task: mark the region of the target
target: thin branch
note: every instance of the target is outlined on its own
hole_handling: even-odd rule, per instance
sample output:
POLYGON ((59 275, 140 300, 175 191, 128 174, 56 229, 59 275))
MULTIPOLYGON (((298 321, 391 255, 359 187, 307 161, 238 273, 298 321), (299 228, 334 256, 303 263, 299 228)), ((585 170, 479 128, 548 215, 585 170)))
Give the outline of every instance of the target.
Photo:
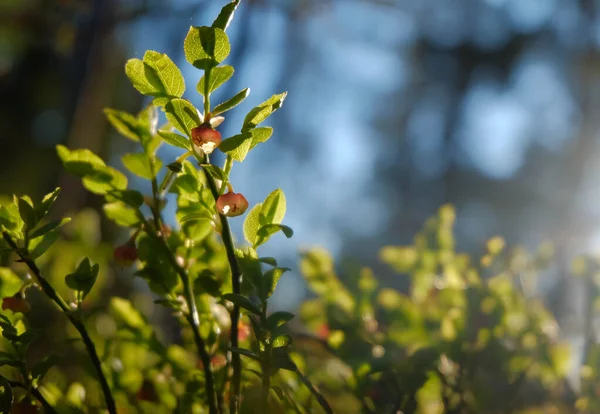
POLYGON ((21 388, 25 390, 37 399, 41 403, 44 408, 44 414, 58 414, 57 412, 49 403, 41 393, 37 387, 27 387, 25 384, 15 381, 8 380, 12 388, 21 388))
POLYGON ((98 356, 96 348, 83 323, 75 315, 64 300, 45 278, 40 270, 32 259, 17 246, 8 233, 3 232, 3 238, 16 253, 20 257, 21 262, 25 263, 35 276, 44 293, 60 308, 81 336, 96 372, 102 388, 106 403, 107 408, 110 414, 117 414, 116 405, 106 377, 102 370, 100 358, 98 356))

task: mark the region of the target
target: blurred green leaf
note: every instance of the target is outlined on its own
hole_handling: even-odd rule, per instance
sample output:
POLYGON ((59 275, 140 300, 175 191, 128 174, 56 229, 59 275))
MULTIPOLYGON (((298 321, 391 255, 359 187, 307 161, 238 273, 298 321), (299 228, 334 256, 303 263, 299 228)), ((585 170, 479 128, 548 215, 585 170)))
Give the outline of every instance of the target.
POLYGON ((253 302, 249 299, 241 295, 232 293, 224 294, 223 298, 257 315, 261 314, 260 308, 253 302))
POLYGON ((60 228, 55 229, 50 231, 41 236, 32 239, 29 244, 30 256, 32 259, 36 259, 46 252, 56 241, 60 235, 60 228))
POLYGON ((109 202, 117 201, 121 201, 129 206, 134 208, 138 208, 144 203, 144 199, 143 195, 139 192, 135 190, 113 190, 106 194, 106 200, 109 202))
POLYGON ((7 378, 1 375, 0 376, 0 412, 5 413, 9 413, 11 410, 14 398, 12 388, 7 378))
POLYGON ((198 69, 209 69, 221 63, 230 54, 230 44, 227 36, 223 30, 219 28, 214 28, 205 26, 199 27, 192 26, 189 31, 184 41, 184 49, 186 60, 198 69))
MULTIPOLYGON (((231 78, 234 73, 234 67, 227 65, 221 65, 223 66, 218 66, 211 69, 210 72, 208 87, 208 94, 212 93, 213 91, 217 89, 231 78)), ((206 74, 200 79, 197 85, 197 92, 204 96, 206 92, 205 90, 206 74)))
POLYGON ((106 217, 113 221, 118 225, 124 227, 136 227, 140 224, 140 219, 136 210, 132 208, 121 202, 114 202, 110 203, 104 204, 103 209, 106 217))
POLYGON ((287 95, 287 91, 283 93, 274 95, 273 96, 250 111, 245 118, 242 130, 245 131, 254 128, 262 122, 267 118, 274 112, 281 107, 287 95))
POLYGON ((245 100, 248 96, 250 92, 250 88, 245 88, 232 97, 214 107, 211 114, 215 116, 221 114, 230 110, 237 106, 245 100))
POLYGON ((265 325, 269 330, 273 330, 278 327, 288 322, 294 318, 294 314, 288 312, 282 311, 278 311, 268 316, 265 325))
POLYGON ((42 236, 48 232, 53 230, 59 227, 61 227, 72 220, 69 218, 63 218, 63 219, 51 221, 44 225, 40 227, 31 232, 30 237, 33 239, 42 236))
POLYGON ((288 268, 275 268, 270 270, 264 274, 261 286, 259 293, 260 297, 264 300, 268 299, 273 293, 276 287, 279 280, 284 273, 291 270, 288 268))
POLYGON ((74 273, 68 274, 65 278, 66 285, 73 290, 81 292, 83 300, 88 293, 89 293, 96 281, 99 270, 99 265, 97 264, 91 265, 89 258, 86 258, 81 261, 74 273))
POLYGON ((20 216, 26 226, 26 229, 30 230, 34 228, 37 223, 36 213, 34 208, 28 201, 21 197, 18 199, 18 203, 20 216))
POLYGON ((40 204, 36 206, 36 214, 39 220, 42 220, 46 215, 55 202, 59 195, 61 190, 60 188, 56 188, 54 191, 46 195, 42 200, 40 204))
MULTIPOLYGON (((160 167, 160 165, 151 165, 150 160, 146 154, 142 153, 129 153, 122 156, 122 160, 123 164, 129 171, 138 176, 149 180, 155 178, 160 167)), ((160 162, 159 160, 156 161, 160 162)))
POLYGON ((177 147, 188 150, 191 148, 189 139, 176 133, 167 131, 163 131, 159 130, 158 133, 161 138, 168 144, 177 147))
POLYGON ((182 229, 187 238, 196 242, 199 242, 203 240, 211 234, 213 230, 212 220, 208 219, 198 219, 200 220, 187 221, 182 225, 182 229))
POLYGON ((277 348, 284 347, 291 344, 292 343, 292 339, 290 335, 285 334, 283 335, 277 336, 277 337, 273 339, 272 344, 273 348, 277 348))
POLYGON ((131 302, 125 299, 118 297, 113 297, 110 302, 109 309, 111 313, 120 321, 126 325, 131 328, 138 329, 142 329, 146 323, 144 319, 137 309, 133 306, 131 302))
POLYGON ((108 120, 115 129, 123 136, 135 142, 139 142, 141 140, 138 120, 132 115, 128 113, 105 107, 104 112, 108 120))
POLYGON ((255 289, 259 290, 261 286, 262 274, 260 264, 258 260, 258 256, 256 252, 252 247, 248 247, 248 248, 244 250, 236 249, 235 253, 240 267, 244 276, 244 279, 248 280, 255 289))
POLYGON ((254 352, 251 351, 246 349, 234 347, 230 348, 229 348, 232 353, 236 353, 253 359, 257 361, 261 361, 259 355, 254 352))

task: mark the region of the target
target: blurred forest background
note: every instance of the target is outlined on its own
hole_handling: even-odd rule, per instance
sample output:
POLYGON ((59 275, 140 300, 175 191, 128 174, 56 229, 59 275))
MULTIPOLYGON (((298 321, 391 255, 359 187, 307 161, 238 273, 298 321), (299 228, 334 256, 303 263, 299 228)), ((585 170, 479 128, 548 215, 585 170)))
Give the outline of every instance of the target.
MULTIPOLYGON (((338 258, 372 265, 385 280, 386 270, 375 262, 381 245, 406 243, 441 204, 449 202, 457 206, 457 238, 460 249, 479 254, 486 239, 500 233, 510 243, 534 249, 543 241, 555 244, 558 260, 531 294, 543 295, 558 317, 562 335, 583 350, 584 341, 597 335, 590 315, 585 283, 567 277, 570 261, 579 253, 594 253, 600 246, 600 211, 597 200, 600 177, 600 118, 595 114, 600 105, 600 2, 593 0, 245 0, 229 32, 233 51, 227 62, 236 68, 236 76, 220 91, 222 99, 247 86, 253 90, 244 108, 228 119, 221 130, 225 137, 233 134, 246 110, 277 92, 290 91, 283 110, 270 120, 276 137, 234 171, 233 181, 253 205, 278 186, 288 194, 287 223, 297 231, 292 240, 265 247, 264 254, 285 257, 294 268, 298 247, 322 244, 338 258)), ((115 136, 101 112, 106 105, 135 113, 145 103, 125 78, 124 65, 128 57, 141 57, 147 48, 167 53, 182 67, 189 86, 195 84, 198 74, 185 62, 180 46, 189 26, 208 22, 226 2, 210 0, 1 0, 0 11, 0 194, 29 193, 35 200, 58 185, 65 188, 57 216, 89 206, 99 206, 101 200, 85 191, 78 181, 62 171, 54 147, 60 143, 72 148, 87 147, 119 163, 119 155, 130 144, 115 136)), ((287 277, 276 295, 280 307, 295 309, 306 295, 301 277, 287 277)), ((123 235, 105 223, 102 237, 123 242, 123 235)), ((190 87, 186 97, 199 106, 200 99, 190 87)), ((233 225, 241 235, 241 219, 233 225)))

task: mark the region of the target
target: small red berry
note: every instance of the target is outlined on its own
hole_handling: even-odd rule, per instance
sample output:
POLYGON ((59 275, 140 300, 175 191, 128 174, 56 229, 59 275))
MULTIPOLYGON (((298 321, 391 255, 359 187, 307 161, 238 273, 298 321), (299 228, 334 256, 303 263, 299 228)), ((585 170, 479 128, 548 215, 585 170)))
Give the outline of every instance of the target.
POLYGON ((203 124, 197 127, 196 127, 191 130, 192 142, 195 148, 204 154, 211 154, 214 150, 221 142, 221 134, 210 126, 210 124, 203 124))
POLYGON ((247 210, 248 206, 248 201, 242 194, 230 192, 226 194, 219 196, 216 202, 216 206, 219 213, 228 217, 233 217, 238 216, 242 214, 247 210))
POLYGON ((19 313, 17 312, 24 313, 29 312, 31 308, 29 302, 23 297, 21 293, 18 293, 13 296, 9 297, 4 297, 2 301, 2 310, 10 310, 14 313, 19 313))
POLYGON ((329 328, 327 324, 323 324, 319 326, 317 330, 317 336, 323 340, 327 340, 329 338, 330 332, 329 328))
POLYGON ((125 267, 131 266, 138 258, 138 252, 136 247, 134 243, 129 242, 114 249, 114 259, 120 266, 125 267))

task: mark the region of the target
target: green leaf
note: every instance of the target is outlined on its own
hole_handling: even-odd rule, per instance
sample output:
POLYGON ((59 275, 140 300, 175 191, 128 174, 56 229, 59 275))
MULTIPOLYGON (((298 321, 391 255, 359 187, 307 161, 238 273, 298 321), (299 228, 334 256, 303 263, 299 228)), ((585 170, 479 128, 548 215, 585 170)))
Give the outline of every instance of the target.
POLYGON ((256 107, 251 110, 247 115, 244 121, 242 130, 246 130, 251 129, 255 127, 262 122, 267 118, 275 111, 280 108, 287 95, 287 91, 283 93, 274 95, 270 98, 256 107))
POLYGON ((155 106, 150 104, 143 108, 137 115, 137 119, 138 123, 150 137, 156 134, 158 126, 158 112, 155 106))
POLYGON ((29 246, 30 252, 30 258, 34 259, 38 258, 48 250, 60 236, 60 232, 58 228, 46 233, 42 236, 32 239, 29 246))
POLYGON ((214 116, 221 114, 232 109, 237 106, 241 103, 248 97, 250 92, 250 88, 246 88, 239 92, 231 98, 219 104, 215 107, 211 113, 214 116))
POLYGON ((166 105, 165 110, 166 116, 170 123, 177 129, 189 137, 191 137, 191 130, 201 124, 201 120, 197 110, 190 102, 184 99, 173 99, 166 105))
POLYGON ((245 159, 249 151, 259 143, 264 142, 269 139, 272 134, 273 130, 271 127, 261 127, 246 131, 225 140, 220 144, 219 149, 223 152, 230 156, 236 161, 241 162, 245 159))
POLYGON ((252 286, 257 290, 259 290, 261 286, 261 282, 263 277, 256 250, 250 247, 244 251, 236 248, 235 254, 238 260, 238 262, 244 276, 244 279, 249 281, 252 286))
POLYGON ((145 66, 147 78, 152 82, 161 85, 166 95, 170 97, 181 97, 185 90, 185 82, 180 70, 174 62, 165 54, 150 50, 147 50, 143 59, 145 66), (147 71, 149 66, 153 71, 147 71))
POLYGON ((83 177, 82 182, 85 188, 94 193, 100 195, 104 195, 113 190, 125 190, 127 187, 127 177, 119 171, 111 167, 105 166, 97 167, 95 173, 83 177))
POLYGON ((103 205, 104 212, 107 217, 118 225, 124 227, 136 227, 139 225, 140 221, 137 210, 134 209, 121 202, 114 202, 103 205))
POLYGON ((41 202, 36 208, 36 214, 39 220, 42 220, 46 215, 56 200, 61 190, 60 188, 56 188, 54 191, 48 194, 43 198, 41 202))
POLYGON ((29 236, 33 239, 42 236, 50 231, 51 231, 62 226, 72 220, 69 218, 63 218, 63 219, 51 221, 44 225, 35 229, 29 236))
POLYGON ((89 258, 85 258, 79 265, 75 272, 67 275, 65 278, 66 285, 71 289, 82 293, 82 300, 89 293, 96 281, 99 270, 99 265, 97 264, 91 265, 89 258))
POLYGON ((259 361, 260 361, 260 356, 254 352, 251 351, 246 349, 234 347, 229 348, 229 349, 232 353, 236 353, 253 359, 259 361))
POLYGON ((245 159, 247 155, 250 150, 252 142, 252 133, 242 133, 229 138, 225 140, 219 145, 219 149, 226 154, 232 157, 236 161, 241 162, 245 159))
POLYGON ((144 196, 139 192, 135 190, 112 190, 106 194, 106 199, 108 202, 121 201, 129 206, 138 209, 144 202, 144 196))
POLYGON ((273 293, 276 287, 279 280, 284 273, 291 270, 288 268, 281 268, 277 267, 277 268, 272 269, 265 273, 262 281, 262 285, 261 289, 259 293, 260 297, 264 300, 268 299, 273 293))
POLYGON ((275 348, 279 348, 284 347, 291 344, 292 340, 291 336, 287 334, 282 334, 284 335, 277 336, 272 342, 272 347, 275 348))
POLYGON ((158 171, 153 171, 150 161, 147 155, 143 153, 129 153, 122 156, 122 162, 125 167, 131 172, 139 177, 144 178, 150 180, 156 177, 158 171))
POLYGON ((223 298, 257 315, 261 314, 260 308, 253 302, 249 299, 241 295, 232 293, 224 294, 223 298))
POLYGON ((259 217, 259 221, 262 226, 269 224, 280 224, 284 217, 286 210, 286 199, 282 189, 277 189, 270 193, 263 203, 259 217))
POLYGON ((88 149, 78 149, 71 151, 66 147, 62 145, 57 145, 57 151, 58 155, 61 160, 66 171, 80 177, 96 173, 98 167, 104 167, 105 165, 104 161, 98 156, 88 149))
POLYGON ((230 44, 227 36, 222 29, 203 26, 199 27, 192 26, 189 31, 184 41, 184 50, 187 61, 197 68, 206 70, 215 66, 222 62, 230 54, 230 44))
POLYGON ((223 170, 219 167, 215 165, 211 164, 201 164, 201 167, 207 172, 214 178, 223 181, 225 181, 225 174, 223 170))
POLYGON ((19 213, 21 218, 25 224, 27 230, 34 228, 37 223, 37 219, 35 210, 33 206, 24 198, 20 197, 18 200, 19 213))
POLYGON ((135 88, 142 94, 155 97, 166 98, 156 102, 162 106, 171 98, 181 97, 185 89, 185 83, 180 71, 167 55, 152 51, 147 51, 144 56, 143 60, 137 59, 130 59, 126 64, 126 73, 135 88))
POLYGON ((170 145, 188 150, 190 149, 190 143, 189 139, 176 133, 167 131, 163 131, 159 130, 158 134, 166 143, 170 145))
MULTIPOLYGON (((209 94, 218 88, 227 81, 231 78, 234 72, 234 67, 227 65, 218 66, 211 69, 209 78, 208 91, 209 94)), ((197 90, 203 97, 205 94, 205 83, 206 73, 200 80, 197 85, 197 90)))
POLYGON ((200 242, 210 235, 213 230, 212 220, 208 219, 199 219, 201 220, 187 221, 182 225, 182 229, 187 238, 192 240, 196 242, 200 242))
POLYGON ((260 213, 262 206, 262 202, 253 207, 250 211, 246 216, 243 227, 244 236, 247 242, 254 245, 256 240, 258 231, 260 227, 259 218, 260 213))
POLYGON ((240 2, 240 0, 234 0, 223 7, 215 21, 213 22, 212 27, 221 29, 225 31, 233 18, 234 13, 236 9, 240 2))
POLYGON ((115 129, 123 136, 133 141, 138 142, 141 140, 138 120, 132 115, 128 113, 105 107, 104 112, 108 120, 115 129))
POLYGON ((51 368, 60 362, 65 358, 57 354, 50 354, 42 360, 38 362, 33 366, 31 370, 31 374, 35 381, 39 384, 43 379, 51 368))
POLYGON ((267 264, 275 267, 277 266, 277 262, 275 258, 271 257, 261 257, 263 258, 259 258, 259 262, 267 264))
POLYGON ((111 313, 119 320, 129 327, 135 329, 141 329, 145 327, 146 323, 143 317, 135 307, 128 300, 118 297, 112 297, 109 307, 111 313))
POLYGON ((14 399, 12 388, 8 379, 1 375, 0 376, 0 413, 9 413, 12 407, 14 399))
POLYGON ((256 234, 256 239, 254 247, 258 247, 260 245, 265 243, 272 235, 278 233, 276 232, 282 231, 287 238, 291 238, 293 235, 293 230, 288 226, 280 224, 268 224, 260 227, 256 234))
POLYGON ((287 312, 283 311, 275 312, 268 317, 267 317, 265 325, 269 330, 273 330, 278 327, 288 322, 294 318, 294 314, 287 312))

